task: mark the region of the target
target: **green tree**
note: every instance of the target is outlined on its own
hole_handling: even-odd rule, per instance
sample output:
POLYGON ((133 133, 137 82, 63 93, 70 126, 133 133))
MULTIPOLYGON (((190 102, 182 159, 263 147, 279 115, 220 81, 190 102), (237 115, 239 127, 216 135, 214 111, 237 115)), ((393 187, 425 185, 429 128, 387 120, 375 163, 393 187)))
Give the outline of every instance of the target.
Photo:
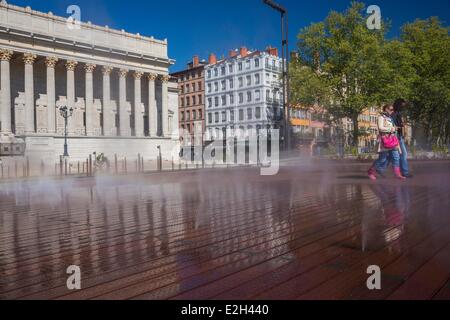
POLYGON ((414 84, 417 80, 417 76, 412 63, 414 57, 411 51, 406 47, 404 43, 398 40, 393 40, 391 41, 386 41, 383 46, 382 68, 384 68, 384 72, 381 73, 379 82, 377 83, 381 86, 377 89, 378 98, 377 96, 376 100, 379 104, 387 102, 392 102, 398 98, 409 99, 412 93, 414 84), (385 78, 381 79, 382 75, 385 78))
POLYGON ((409 50, 412 55, 411 61, 415 72, 415 78, 411 85, 410 99, 412 103, 410 107, 410 116, 416 125, 421 125, 424 129, 430 142, 441 144, 450 142, 450 39, 449 34, 450 28, 443 26, 441 21, 437 18, 433 17, 426 20, 417 20, 413 23, 403 25, 401 38, 405 47, 409 50))
POLYGON ((321 104, 332 116, 336 120, 349 117, 353 123, 353 144, 357 146, 360 136, 364 133, 359 130, 358 116, 369 106, 378 105, 409 94, 412 70, 408 63, 409 52, 399 41, 389 42, 384 37, 389 24, 383 20, 381 30, 368 30, 367 25, 367 17, 364 13, 365 5, 359 2, 352 2, 351 6, 343 13, 332 11, 323 22, 313 24, 301 30, 298 36, 298 45, 299 59, 292 64, 292 91, 293 103, 310 104, 314 101, 321 104))
POLYGON ((290 84, 296 89, 291 91, 291 102, 295 104, 300 104, 305 107, 311 108, 327 105, 330 98, 330 89, 327 84, 316 71, 309 67, 293 61, 290 67, 290 84))

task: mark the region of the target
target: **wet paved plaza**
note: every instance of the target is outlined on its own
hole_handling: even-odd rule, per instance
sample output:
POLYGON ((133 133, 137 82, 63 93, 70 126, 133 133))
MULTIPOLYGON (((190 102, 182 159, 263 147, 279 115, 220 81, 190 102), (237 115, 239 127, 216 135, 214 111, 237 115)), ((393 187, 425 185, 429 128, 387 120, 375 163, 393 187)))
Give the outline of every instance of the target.
POLYGON ((0 182, 0 299, 405 299, 450 299, 450 162, 413 162, 415 177, 404 182, 395 180, 390 174, 374 183, 365 177, 368 164, 312 164, 283 166, 277 176, 260 176, 257 169, 242 168, 176 172, 135 176, 79 178, 0 182), (367 267, 375 264, 382 269, 382 290, 367 290, 367 267), (71 264, 81 267, 81 290, 71 291, 66 287, 67 269, 71 264))

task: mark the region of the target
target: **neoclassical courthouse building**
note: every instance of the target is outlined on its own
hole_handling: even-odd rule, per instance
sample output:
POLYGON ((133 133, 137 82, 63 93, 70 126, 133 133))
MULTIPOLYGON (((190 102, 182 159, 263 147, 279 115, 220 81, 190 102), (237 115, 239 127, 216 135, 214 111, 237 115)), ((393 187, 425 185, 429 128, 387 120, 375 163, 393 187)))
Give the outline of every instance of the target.
POLYGON ((2 158, 22 150, 28 158, 56 160, 63 154, 64 134, 64 119, 58 110, 65 106, 73 109, 73 114, 68 120, 68 140, 70 160, 84 160, 91 152, 104 153, 109 157, 113 156, 135 158, 139 152, 146 159, 157 158, 159 145, 164 159, 170 159, 177 154, 176 149, 178 138, 178 96, 177 83, 170 81, 167 68, 175 62, 168 58, 167 41, 111 29, 94 25, 90 22, 72 24, 65 18, 12 5, 3 0, 0 4, 0 58, 1 62, 0 137, 2 158))

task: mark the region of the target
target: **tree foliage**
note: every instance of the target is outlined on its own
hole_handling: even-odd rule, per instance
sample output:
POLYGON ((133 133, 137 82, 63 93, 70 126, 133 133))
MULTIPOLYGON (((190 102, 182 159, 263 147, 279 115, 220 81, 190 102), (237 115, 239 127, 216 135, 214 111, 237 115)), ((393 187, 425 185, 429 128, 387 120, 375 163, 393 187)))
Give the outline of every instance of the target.
POLYGON ((411 102, 410 111, 410 115, 415 124, 424 127, 431 142, 437 142, 438 144, 450 142, 450 62, 450 44, 449 27, 444 27, 438 18, 433 17, 426 20, 417 20, 413 23, 406 24, 402 29, 401 39, 404 45, 410 52, 412 56, 411 60, 415 73, 415 78, 411 85, 411 91, 410 98, 411 102))
POLYGON ((302 29, 298 35, 298 58, 291 64, 291 97, 293 103, 308 106, 320 104, 336 119, 348 118, 352 120, 354 129, 353 133, 354 145, 357 145, 360 134, 358 127, 358 116, 368 107, 381 105, 399 98, 410 99, 413 103, 411 115, 413 119, 424 121, 433 133, 438 132, 441 136, 443 130, 448 136, 449 120, 448 114, 449 84, 449 51, 448 28, 444 28, 435 18, 406 25, 400 40, 389 40, 385 37, 390 24, 386 21, 382 21, 382 28, 378 30, 369 30, 366 23, 365 4, 358 2, 352 2, 351 6, 343 13, 331 11, 325 20, 302 29))

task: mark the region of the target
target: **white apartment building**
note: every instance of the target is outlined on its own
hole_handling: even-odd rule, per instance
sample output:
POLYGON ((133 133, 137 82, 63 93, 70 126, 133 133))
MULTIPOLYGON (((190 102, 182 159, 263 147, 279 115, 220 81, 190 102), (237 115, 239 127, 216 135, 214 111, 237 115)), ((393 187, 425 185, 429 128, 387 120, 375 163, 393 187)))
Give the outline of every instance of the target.
POLYGON ((283 111, 282 100, 282 84, 281 80, 282 66, 282 60, 278 55, 277 48, 269 48, 265 51, 257 51, 251 52, 244 47, 230 52, 228 57, 220 60, 212 53, 209 58, 209 63, 205 68, 205 105, 206 139, 210 141, 232 136, 248 136, 250 130, 257 130, 260 134, 270 129, 281 128, 283 111))

